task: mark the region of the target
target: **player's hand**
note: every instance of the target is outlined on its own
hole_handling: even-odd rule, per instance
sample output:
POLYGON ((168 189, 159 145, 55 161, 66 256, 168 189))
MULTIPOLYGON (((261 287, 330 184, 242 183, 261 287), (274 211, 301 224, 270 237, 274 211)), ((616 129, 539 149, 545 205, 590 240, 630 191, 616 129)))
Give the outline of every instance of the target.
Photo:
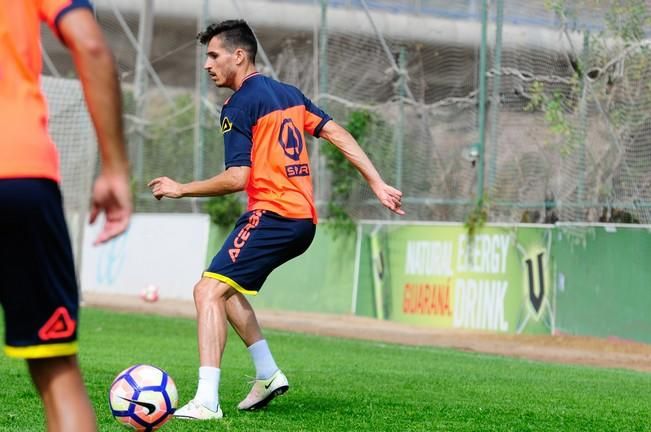
POLYGON ((395 188, 390 186, 383 182, 379 182, 370 186, 381 203, 386 207, 395 213, 400 215, 404 215, 405 213, 401 208, 401 204, 402 192, 395 188))
POLYGON ((167 177, 159 177, 152 180, 148 183, 148 186, 151 190, 155 198, 159 200, 163 197, 173 198, 177 199, 182 197, 183 195, 181 188, 181 184, 167 177))
POLYGON ((132 211, 132 200, 127 173, 117 173, 102 171, 94 184, 90 216, 90 224, 94 223, 99 213, 104 212, 106 219, 104 226, 102 230, 94 242, 94 246, 103 243, 123 233, 128 227, 132 211))

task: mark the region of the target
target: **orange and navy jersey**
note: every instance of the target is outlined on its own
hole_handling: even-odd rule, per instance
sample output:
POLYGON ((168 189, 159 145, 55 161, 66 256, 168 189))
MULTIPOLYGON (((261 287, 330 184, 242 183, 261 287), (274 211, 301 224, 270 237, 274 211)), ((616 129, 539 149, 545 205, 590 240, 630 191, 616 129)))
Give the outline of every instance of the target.
POLYGON ((40 37, 40 24, 45 21, 58 36, 58 26, 62 17, 68 12, 79 7, 92 8, 88 0, 0 0, 0 178, 47 178, 60 181, 58 152, 47 132, 48 115, 46 103, 40 88, 40 76, 42 67, 40 37))
POLYGON ((286 218, 311 219, 317 223, 317 214, 314 202, 311 173, 304 132, 318 137, 323 127, 331 118, 293 86, 273 80, 257 73, 248 76, 240 87, 223 106, 220 123, 224 136, 226 168, 237 166, 251 166, 251 171, 246 189, 249 199, 248 210, 270 210, 286 218))

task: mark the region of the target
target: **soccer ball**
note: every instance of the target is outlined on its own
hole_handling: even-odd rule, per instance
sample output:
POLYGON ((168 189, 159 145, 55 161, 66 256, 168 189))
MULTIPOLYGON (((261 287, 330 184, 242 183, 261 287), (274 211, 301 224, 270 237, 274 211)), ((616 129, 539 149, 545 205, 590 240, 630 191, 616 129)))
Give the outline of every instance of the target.
POLYGON ((134 430, 148 432, 156 430, 170 419, 178 404, 178 396, 177 389, 173 380, 165 371, 154 366, 141 364, 130 367, 119 373, 111 385, 109 395, 109 403, 112 414, 117 421, 134 430))
POLYGON ((157 286, 152 284, 150 284, 142 290, 140 295, 143 300, 147 302, 156 302, 159 298, 159 290, 157 286))

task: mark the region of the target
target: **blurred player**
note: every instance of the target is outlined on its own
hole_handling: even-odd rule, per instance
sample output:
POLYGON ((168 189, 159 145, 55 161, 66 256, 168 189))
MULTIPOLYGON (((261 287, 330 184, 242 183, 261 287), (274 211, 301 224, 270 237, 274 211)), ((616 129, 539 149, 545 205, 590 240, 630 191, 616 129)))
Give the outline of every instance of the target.
POLYGON ((386 184, 352 136, 294 87, 275 81, 256 72, 255 63, 258 41, 245 21, 237 20, 212 25, 199 35, 200 42, 207 46, 207 57, 204 67, 218 87, 228 87, 236 92, 224 103, 220 123, 224 137, 226 170, 213 178, 181 184, 167 177, 157 178, 148 183, 156 199, 220 195, 246 190, 249 199, 248 208, 193 290, 197 314, 200 362, 198 387, 195 398, 175 412, 176 417, 194 419, 216 419, 222 417, 218 394, 221 361, 227 337, 227 321, 231 324, 249 350, 256 369, 256 380, 249 394, 237 407, 243 410, 259 409, 289 388, 288 380, 276 364, 266 341, 263 337, 253 309, 243 294, 256 295, 272 270, 304 252, 313 240, 317 218, 313 197, 311 172, 303 131, 330 141, 348 158, 364 177, 382 204, 401 215, 401 192, 386 184))
POLYGON ((110 51, 94 18, 90 4, 85 0, 4 0, 0 6, 0 272, 0 302, 4 310, 6 334, 6 355, 26 359, 31 376, 44 404, 48 431, 96 431, 95 416, 84 386, 77 361, 78 294, 71 246, 64 217, 59 186, 60 176, 57 150, 47 131, 47 108, 40 86, 41 62, 40 25, 43 20, 68 48, 74 60, 99 142, 102 170, 94 185, 90 219, 94 221, 100 212, 106 212, 106 223, 95 243, 104 242, 122 233, 128 225, 132 207, 128 181, 128 165, 126 160, 121 119, 121 101, 115 65, 110 51))

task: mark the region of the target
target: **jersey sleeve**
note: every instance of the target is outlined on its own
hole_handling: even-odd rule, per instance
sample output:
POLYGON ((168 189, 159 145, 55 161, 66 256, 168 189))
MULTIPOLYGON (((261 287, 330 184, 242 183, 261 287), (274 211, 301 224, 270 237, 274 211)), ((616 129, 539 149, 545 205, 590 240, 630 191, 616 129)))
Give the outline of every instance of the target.
POLYGON ((41 20, 45 21, 58 37, 60 37, 58 26, 61 19, 66 14, 71 11, 80 8, 86 8, 92 11, 93 9, 92 5, 89 0, 38 0, 41 20))
POLYGON ((251 166, 252 134, 253 123, 250 117, 244 112, 238 108, 225 106, 222 110, 220 121, 221 123, 221 130, 224 136, 225 158, 224 158, 226 169, 238 166, 251 166))
POLYGON ((330 116, 317 106, 307 97, 303 96, 305 108, 305 119, 304 130, 318 138, 323 127, 326 123, 332 119, 330 116))

